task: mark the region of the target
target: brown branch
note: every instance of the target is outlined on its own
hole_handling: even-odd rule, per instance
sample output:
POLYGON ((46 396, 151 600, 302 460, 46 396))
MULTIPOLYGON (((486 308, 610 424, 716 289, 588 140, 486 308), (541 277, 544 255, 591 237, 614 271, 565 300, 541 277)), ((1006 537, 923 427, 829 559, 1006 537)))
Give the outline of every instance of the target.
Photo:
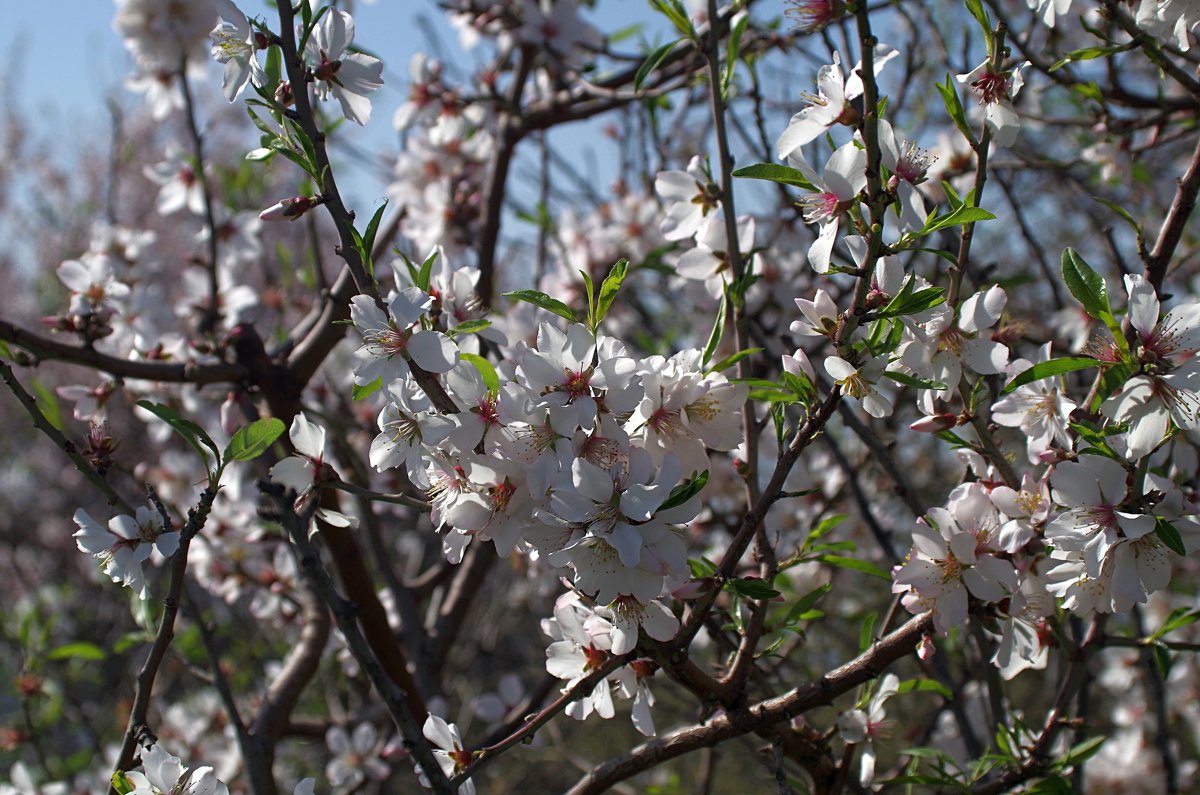
POLYGON ((783 722, 817 706, 830 704, 835 698, 878 676, 897 660, 913 651, 932 624, 931 613, 914 618, 853 660, 831 671, 820 679, 798 687, 783 695, 760 702, 749 707, 715 716, 704 724, 686 727, 644 744, 621 756, 597 766, 568 791, 568 795, 591 795, 602 792, 619 782, 672 758, 783 722))
POLYGON ((1169 264, 1197 201, 1197 195, 1200 190, 1200 136, 1198 139, 1192 158, 1184 175, 1178 182, 1175 197, 1161 228, 1156 242, 1145 265, 1145 275, 1148 282, 1155 288, 1156 292, 1160 292, 1169 264))
POLYGON ((130 360, 113 356, 88 348, 67 344, 32 333, 0 318, 0 340, 20 347, 42 360, 55 360, 83 366, 122 378, 178 383, 206 384, 243 381, 250 375, 241 365, 222 363, 201 364, 193 362, 176 364, 130 360))

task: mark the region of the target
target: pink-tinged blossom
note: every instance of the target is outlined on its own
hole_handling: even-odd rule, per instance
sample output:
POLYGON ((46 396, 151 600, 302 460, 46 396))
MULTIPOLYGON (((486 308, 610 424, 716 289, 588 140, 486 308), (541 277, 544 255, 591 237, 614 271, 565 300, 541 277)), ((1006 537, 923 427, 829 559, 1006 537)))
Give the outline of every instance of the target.
MULTIPOLYGON (((464 770, 472 761, 471 751, 466 750, 457 726, 431 713, 427 717, 422 730, 425 739, 431 743, 434 756, 444 775, 449 778, 464 770)), ((474 783, 469 780, 458 787, 458 795, 475 795, 476 791, 474 783)), ((417 771, 421 785, 427 788, 432 787, 425 773, 417 765, 417 771)))
MULTIPOLYGON (((725 283, 732 280, 731 253, 723 211, 710 214, 696 235, 696 246, 683 254, 676 265, 676 272, 684 278, 703 281, 710 295, 718 299, 722 296, 725 283)), ((752 216, 742 216, 737 219, 737 247, 744 264, 749 258, 754 245, 755 222, 752 216)))
POLYGON ((206 36, 217 22, 218 13, 214 0, 189 0, 185 2, 165 2, 161 0, 118 0, 113 29, 124 38, 124 42, 142 71, 159 70, 179 70, 187 58, 202 60, 202 44, 206 36))
POLYGON ((1025 61, 1008 71, 994 71, 989 58, 969 73, 957 75, 957 81, 968 86, 979 98, 979 102, 984 108, 985 121, 992 134, 992 140, 998 147, 1009 147, 1015 142, 1020 128, 1020 119, 1013 106, 1012 101, 1022 87, 1024 79, 1020 71, 1029 63, 1025 61))
POLYGON ((935 628, 944 635, 951 627, 960 626, 967 620, 968 593, 986 602, 997 602, 1017 588, 1017 575, 1011 563, 997 556, 993 544, 996 527, 995 511, 977 484, 967 484, 953 492, 949 509, 935 508, 916 523, 913 532, 914 545, 904 564, 897 566, 893 573, 893 593, 903 593, 903 605, 912 613, 932 612, 935 628))
POLYGON ((185 767, 180 758, 171 756, 157 744, 141 753, 143 772, 133 771, 126 774, 129 781, 134 787, 129 795, 229 795, 225 784, 218 779, 211 766, 185 767))
POLYGON ((1200 343, 1200 303, 1189 303, 1174 307, 1159 321, 1160 304, 1152 286, 1140 275, 1128 275, 1125 280, 1129 296, 1129 317, 1138 339, 1137 359, 1141 367, 1140 373, 1126 381, 1121 390, 1103 402, 1100 411, 1115 421, 1129 424, 1126 456, 1134 461, 1149 454, 1161 443, 1171 423, 1185 430, 1200 429, 1200 359, 1192 355, 1200 343))
POLYGON ((161 186, 156 201, 156 208, 159 214, 164 216, 173 214, 184 208, 196 215, 202 215, 204 211, 204 196, 203 187, 196 171, 193 158, 177 145, 171 143, 166 150, 167 159, 156 164, 144 166, 143 172, 147 179, 161 186))
POLYGON ((822 29, 845 13, 844 3, 839 0, 789 0, 789 7, 783 12, 794 21, 795 28, 801 32, 810 33, 816 32, 822 29))
POLYGON ((354 353, 354 380, 356 384, 365 386, 380 378, 386 384, 409 375, 409 358, 427 372, 442 373, 451 369, 458 360, 458 350, 449 338, 438 332, 421 328, 418 322, 432 304, 433 298, 416 288, 407 288, 388 297, 388 315, 369 296, 359 295, 352 299, 351 318, 363 339, 363 345, 354 353))
POLYGON ((1008 606, 1006 618, 1002 620, 1001 636, 991 661, 999 670, 1001 676, 1009 681, 1024 670, 1041 670, 1045 668, 1049 659, 1047 637, 1050 632, 1046 624, 1046 618, 1055 612, 1054 600, 1047 590, 1045 581, 1034 573, 1028 572, 1023 575, 1020 588, 1013 594, 1008 606))
POLYGON ((434 412, 423 394, 418 395, 406 379, 396 379, 384 388, 388 402, 378 416, 379 434, 372 443, 369 456, 370 464, 379 472, 403 464, 412 483, 419 488, 428 488, 430 484, 427 478, 423 457, 425 447, 435 447, 449 436, 456 426, 450 418, 434 412))
POLYGON ((677 241, 691 238, 699 232, 706 218, 720 206, 719 189, 713 184, 703 161, 698 155, 690 160, 686 171, 660 171, 655 178, 655 191, 663 201, 664 213, 661 229, 664 238, 669 241, 677 241))
POLYGON ((840 315, 838 308, 828 293, 823 289, 818 288, 811 301, 803 298, 796 298, 795 303, 803 315, 803 319, 793 321, 789 327, 791 333, 801 336, 821 336, 832 337, 837 328, 840 315))
POLYGON ((522 0, 522 25, 513 34, 518 41, 541 48, 546 48, 563 57, 575 57, 599 50, 604 44, 603 36, 593 27, 580 17, 576 0, 522 0))
MULTIPOLYGON (((1070 416, 1078 405, 1067 396, 1060 377, 1047 377, 1018 388, 992 405, 992 420, 1001 426, 1019 428, 1025 435, 1029 463, 1038 464, 1041 455, 1056 443, 1063 449, 1070 449, 1072 443, 1069 431, 1070 416)), ((1019 360, 1010 365, 1010 371, 1014 377, 1025 371, 1035 363, 1019 360)), ((1038 363, 1050 360, 1050 344, 1046 343, 1039 352, 1038 363)))
POLYGON ((108 255, 87 253, 78 260, 67 260, 60 265, 56 272, 60 280, 71 292, 69 312, 73 315, 87 315, 98 314, 105 310, 118 311, 130 292, 129 286, 117 279, 116 272, 117 261, 108 255))
POLYGON ((1056 17, 1063 16, 1068 13, 1071 5, 1071 0, 1026 0, 1028 7, 1034 10, 1036 16, 1048 27, 1053 28, 1056 22, 1056 17))
POLYGON ((1006 552, 1015 554, 1031 541, 1039 536, 1053 508, 1048 481, 1044 479, 1037 481, 1030 473, 1024 473, 1020 491, 1005 485, 995 487, 989 494, 990 501, 1009 519, 1000 525, 997 535, 997 546, 1006 552))
POLYGON ((837 720, 838 731, 843 741, 848 744, 863 745, 860 765, 859 782, 864 787, 869 788, 874 776, 876 757, 874 741, 889 736, 895 721, 887 719, 884 703, 898 692, 899 680, 895 674, 887 673, 881 680, 865 709, 855 709, 840 715, 837 720))
MULTIPOLYGON (((928 169, 936 158, 910 140, 900 140, 896 135, 890 123, 884 119, 878 119, 878 135, 882 165, 893 174, 895 191, 900 201, 900 226, 903 231, 918 231, 924 227, 927 215, 924 201, 918 186, 926 182, 928 169)), ((890 189, 894 183, 889 183, 890 189)))
POLYGON ((1136 13, 1137 24, 1162 39, 1173 37, 1176 45, 1183 51, 1187 51, 1191 48, 1190 32, 1200 24, 1200 3, 1195 0, 1141 0, 1136 13))
POLYGON ((256 58, 257 36, 247 17, 229 0, 216 0, 221 21, 209 34, 212 44, 211 55, 220 63, 224 64, 222 90, 228 101, 233 102, 244 90, 248 82, 252 81, 256 87, 266 84, 266 74, 256 58))
POLYGON ((149 597, 148 586, 143 576, 142 565, 155 549, 165 558, 172 557, 179 545, 178 531, 165 532, 161 517, 155 512, 143 506, 137 509, 135 516, 119 515, 111 519, 107 529, 101 526, 82 508, 76 511, 73 518, 80 529, 74 534, 78 548, 101 561, 104 571, 113 581, 129 587, 143 600, 149 597))
MULTIPOLYGON (((851 69, 849 77, 843 78, 839 54, 834 52, 834 64, 824 65, 818 71, 817 79, 818 95, 806 95, 809 105, 793 116, 784 132, 777 141, 776 149, 779 159, 787 159, 794 154, 799 154, 797 150, 824 134, 835 125, 842 124, 850 125, 856 122, 858 115, 850 101, 862 95, 861 62, 851 69)), ((900 53, 887 45, 877 45, 874 52, 874 66, 876 76, 886 63, 900 53)))
POLYGON ((259 219, 266 222, 293 221, 297 220, 310 210, 322 204, 321 198, 316 196, 308 197, 304 195, 291 198, 285 198, 260 212, 259 219))
POLYGON ((802 172, 819 191, 800 198, 796 204, 802 209, 805 222, 821 224, 818 237, 809 248, 808 261, 816 272, 823 274, 829 272, 833 248, 840 226, 840 221, 846 210, 866 186, 866 152, 851 141, 836 149, 826 163, 823 171, 820 175, 798 153, 789 158, 790 164, 802 172))
POLYGON ((453 528, 443 539, 443 551, 452 563, 460 562, 466 545, 474 538, 493 541, 498 555, 505 557, 511 554, 522 538, 522 534, 532 523, 531 516, 534 504, 525 485, 524 469, 516 462, 492 458, 472 457, 461 466, 467 486, 451 508, 444 513, 444 522, 453 528))
POLYGON ((1087 564, 1089 576, 1098 577, 1105 557, 1112 546, 1121 538, 1139 538, 1154 531, 1155 521, 1153 516, 1120 510, 1126 499, 1128 474, 1124 467, 1110 459, 1095 455, 1057 464, 1051 476, 1054 501, 1066 509, 1046 525, 1046 539, 1056 550, 1080 555, 1087 564))
POLYGON ((866 413, 876 418, 890 416, 893 410, 892 398, 876 386, 889 363, 887 354, 867 358, 862 364, 857 366, 839 356, 830 356, 825 359, 824 366, 826 371, 836 384, 842 388, 842 394, 858 401, 866 413))
POLYGON ((1007 363, 1009 350, 1001 343, 985 337, 980 333, 998 323, 1008 298, 1002 287, 994 286, 970 297, 959 306, 956 319, 954 310, 944 305, 935 307, 929 320, 920 325, 907 327, 912 338, 901 345, 898 358, 900 363, 918 375, 945 384, 944 389, 922 391, 923 408, 926 414, 934 414, 933 400, 947 400, 957 389, 965 367, 981 375, 1000 374, 1007 363))
POLYGON ((390 770, 380 757, 382 746, 375 728, 370 722, 362 722, 350 734, 340 725, 331 726, 326 733, 325 742, 333 757, 326 766, 325 773, 336 794, 354 792, 365 780, 382 781, 388 777, 390 770))
POLYGON ((331 94, 337 99, 347 120, 364 125, 370 120, 371 102, 366 96, 382 86, 382 61, 363 53, 350 51, 355 34, 355 24, 350 14, 332 7, 321 19, 309 38, 304 52, 315 77, 314 90, 319 99, 324 100, 331 94))
MULTIPOLYGON (((289 437, 297 454, 289 457, 273 466, 269 472, 269 479, 295 491, 298 495, 293 508, 299 513, 303 512, 312 498, 316 497, 322 483, 338 480, 338 476, 324 458, 325 438, 326 431, 323 427, 308 420, 305 412, 299 412, 294 418, 289 431, 289 437)), ((315 514, 318 519, 336 527, 357 526, 357 520, 327 508, 318 507, 315 514)))

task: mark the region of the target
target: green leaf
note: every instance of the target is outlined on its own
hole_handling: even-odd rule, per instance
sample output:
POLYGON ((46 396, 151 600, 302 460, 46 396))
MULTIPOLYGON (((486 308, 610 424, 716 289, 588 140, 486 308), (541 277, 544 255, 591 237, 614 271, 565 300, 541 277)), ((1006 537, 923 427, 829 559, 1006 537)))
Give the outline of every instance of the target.
POLYGON ((1119 204, 1099 196, 1093 196, 1092 198, 1112 211, 1129 224, 1139 236, 1142 234, 1142 227, 1141 223, 1137 221, 1131 213, 1119 204))
POLYGON ((924 228, 917 235, 924 236, 943 229, 988 220, 992 220, 997 217, 990 212, 981 208, 968 206, 964 204, 947 215, 938 217, 932 216, 927 220, 924 228))
POLYGON ((705 471, 695 474, 685 482, 680 484, 673 489, 667 498, 657 509, 656 513, 676 507, 685 503, 701 491, 707 483, 709 478, 709 471, 705 471))
POLYGON ((980 0, 964 0, 964 5, 975 20, 979 26, 985 39, 988 41, 988 55, 991 56, 993 27, 990 19, 980 0))
POLYGON ((945 85, 936 82, 935 86, 942 97, 947 114, 967 141, 974 145, 975 137, 967 120, 965 110, 952 77, 947 72, 945 85))
POLYGON ((1074 766, 1088 759, 1094 755, 1108 738, 1103 736, 1096 736, 1088 739, 1070 748, 1068 752, 1057 760, 1061 764, 1065 766, 1074 766))
POLYGON ((681 38, 674 40, 655 49, 642 63, 635 74, 634 83, 634 91, 640 91, 645 81, 678 44, 686 39, 681 38))
POLYGON ((695 32, 686 9, 679 0, 649 0, 650 6, 667 17, 681 34, 689 39, 695 37, 695 32))
POLYGON ((1038 363, 1023 371, 1002 389, 1001 394, 1007 394, 1024 385, 1065 373, 1101 366, 1098 360, 1086 357, 1065 357, 1038 363))
POLYGON ((479 372, 483 379, 485 385, 489 392, 498 392, 500 387, 499 378, 492 364, 486 359, 478 355, 464 352, 460 352, 460 358, 472 364, 479 372))
POLYGON ((780 375, 782 384, 805 404, 810 404, 816 400, 816 391, 807 374, 782 371, 780 375))
POLYGON ((373 252, 379 225, 383 214, 389 201, 385 199, 375 212, 371 218, 362 237, 362 241, 364 250, 365 257, 369 260, 373 259, 373 252))
POLYGON ((596 317, 596 310, 594 284, 590 275, 586 270, 580 269, 579 271, 585 286, 586 293, 587 323, 590 330, 595 334, 598 324, 596 317))
POLYGON ((257 420, 235 432, 224 452, 223 458, 224 462, 235 461, 247 461, 261 456, 285 430, 285 425, 280 419, 272 417, 257 420))
POLYGON ((864 616, 863 623, 860 628, 859 641, 859 648, 860 652, 865 652, 872 644, 874 626, 878 618, 878 614, 872 611, 864 616))
POLYGON ((628 273, 628 259, 620 259, 612 268, 602 283, 598 300, 596 306, 596 312, 595 323, 597 327, 602 322, 613 302, 628 273))
POLYGON ((876 565, 860 559, 834 555, 822 554, 814 558, 814 560, 838 567, 858 571, 891 582, 891 576, 885 571, 876 565))
POLYGON ((913 692, 936 692, 948 701, 952 701, 954 697, 952 692, 943 684, 935 680, 919 677, 901 682, 897 689, 898 694, 913 692))
POLYGON ((779 591, 774 588, 766 581, 759 579, 734 578, 728 581, 725 587, 730 590, 745 598, 756 600, 772 599, 781 595, 779 591))
POLYGON ((817 602, 832 590, 832 584, 825 583, 801 597, 797 602, 790 607, 784 619, 783 623, 787 625, 799 620, 801 616, 810 612, 817 602))
POLYGON ((1053 72, 1073 62, 1090 60, 1129 50, 1131 45, 1127 44, 1109 47, 1099 47, 1095 46, 1082 48, 1070 51, 1052 65, 1048 71, 1053 72))
POLYGON ((1194 623, 1200 619, 1200 610, 1195 610, 1185 607, 1181 607, 1171 612, 1163 624, 1150 637, 1151 640, 1156 640, 1166 635, 1175 630, 1194 623))
POLYGON ((477 333, 490 327, 492 324, 490 320, 482 319, 476 319, 463 322, 448 330, 448 335, 452 337, 465 334, 477 333))
POLYGON ((762 351, 764 348, 749 348, 732 354, 709 367, 706 374, 722 371, 731 367, 740 361, 746 358, 762 351))
POLYGON ((33 377, 28 381, 35 397, 35 402, 48 422, 54 427, 61 431, 65 430, 66 426, 56 394, 37 379, 33 377))
POLYGON ((1103 320, 1105 316, 1111 316, 1111 307, 1103 278, 1097 273, 1070 247, 1063 251, 1061 262, 1061 270, 1064 281, 1072 295, 1083 307, 1092 318, 1103 320))
POLYGON ((121 771, 114 771, 111 777, 111 785, 118 795, 127 795, 135 791, 135 786, 128 779, 125 773, 121 771))
POLYGON ((914 280, 908 279, 900 292, 885 306, 873 315, 877 318, 887 318, 914 314, 944 303, 944 289, 935 287, 924 288, 920 290, 912 291, 909 286, 915 284, 914 280))
POLYGON ((153 641, 154 636, 146 632, 130 632, 121 636, 113 646, 113 654, 122 654, 129 649, 141 644, 153 641))
POLYGON ((1183 556, 1188 554, 1180 533, 1172 524, 1162 517, 1155 517, 1156 522, 1155 531, 1158 537, 1163 543, 1167 547, 1177 554, 1183 556))
POLYGON ((948 388, 945 383, 930 379, 922 378, 899 372, 893 371, 884 371, 881 375, 899 383, 912 387, 921 389, 944 390, 948 388))
POLYGON ((415 286, 428 294, 431 286, 431 278, 432 268, 438 258, 439 250, 435 248, 424 261, 415 281, 415 286))
POLYGON ((721 97, 728 97, 729 89, 735 73, 737 62, 740 56, 740 48, 741 40, 749 22, 749 14, 741 14, 730 35, 728 46, 728 50, 725 67, 721 82, 721 97))
POLYGON ((848 518, 847 514, 835 514, 824 519, 820 522, 809 532, 802 545, 801 550, 808 550, 814 543, 827 534, 848 518))
POLYGON ((536 290, 518 290, 502 294, 515 300, 525 301, 573 322, 577 322, 576 314, 572 309, 562 302, 536 290))
POLYGON ((200 426, 179 416, 175 411, 168 406, 143 399, 137 401, 137 405, 150 412, 170 426, 194 448, 208 467, 208 456, 201 444, 210 449, 219 462, 220 451, 215 443, 200 426))
POLYGON ((352 387, 352 399, 359 402, 377 391, 382 387, 382 378, 380 377, 365 385, 354 384, 352 387))
POLYGON ((701 364, 706 367, 717 349, 723 336, 726 319, 727 308, 729 301, 727 295, 723 294, 717 309, 717 314, 710 335, 703 352, 701 364))
POLYGON ((107 656, 104 650, 95 644, 89 642, 79 641, 61 645, 48 653, 47 658, 51 660, 80 659, 90 661, 102 661, 107 656))
POLYGON ((698 578, 703 578, 713 576, 717 571, 717 565, 712 561, 702 556, 700 559, 688 559, 689 568, 693 577, 698 578))
POLYGON ((742 178, 765 180, 802 188, 806 190, 815 191, 815 187, 807 177, 799 170, 779 164, 762 163, 748 166, 732 172, 732 176, 742 178))

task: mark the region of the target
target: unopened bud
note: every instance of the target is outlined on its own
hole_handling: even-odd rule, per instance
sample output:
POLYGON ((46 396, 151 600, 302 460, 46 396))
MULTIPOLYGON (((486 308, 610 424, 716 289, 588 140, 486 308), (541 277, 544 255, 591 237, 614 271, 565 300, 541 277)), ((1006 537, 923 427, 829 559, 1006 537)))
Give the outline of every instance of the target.
POLYGON ((320 205, 323 200, 319 197, 298 196, 290 199, 285 199, 261 212, 259 216, 261 220, 270 222, 287 220, 293 221, 299 218, 311 209, 320 205))
POLYGON ((918 644, 916 650, 917 656, 923 661, 929 661, 935 653, 935 648, 933 640, 933 636, 929 633, 925 633, 918 644))
POLYGON ((275 101, 286 107, 290 107, 294 102, 294 96, 291 85, 289 81, 281 81, 275 91, 275 101))
POLYGON ((238 402, 236 393, 232 391, 228 393, 227 398, 222 404, 220 408, 220 420, 222 429, 227 435, 231 436, 238 430, 240 426, 238 418, 238 402))
POLYGON ((1067 460, 1068 456, 1061 450, 1054 448, 1049 448, 1039 453, 1037 457, 1041 463, 1052 465, 1067 460))
POLYGON ((948 430, 956 425, 958 420, 957 415, 950 413, 941 413, 927 416, 914 422, 909 425, 910 430, 925 433, 937 433, 943 431, 948 430))
POLYGON ((715 588, 716 584, 715 580, 710 577, 688 579, 671 591, 671 596, 676 599, 683 600, 687 600, 696 599, 710 592, 715 588))

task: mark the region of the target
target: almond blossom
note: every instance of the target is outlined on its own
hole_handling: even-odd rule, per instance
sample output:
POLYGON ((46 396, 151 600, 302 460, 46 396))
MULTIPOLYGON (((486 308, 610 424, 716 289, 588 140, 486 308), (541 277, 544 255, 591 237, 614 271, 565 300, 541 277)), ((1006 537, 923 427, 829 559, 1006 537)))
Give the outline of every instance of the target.
MULTIPOLYGON (((997 424, 1008 427, 1019 427, 1026 437, 1027 455, 1030 463, 1037 464, 1041 455, 1055 443, 1066 449, 1071 447, 1069 428, 1070 415, 1079 406, 1067 396, 1060 377, 1050 377, 1022 386, 992 405, 992 418, 997 424)), ((1018 360, 1010 365, 1010 372, 1015 376, 1031 367, 1033 363, 1023 360, 1018 360)), ((1050 343, 1046 343, 1039 353, 1038 362, 1050 360, 1050 343)))
POLYGON ((1020 119, 1011 103, 1023 85, 1024 78, 1021 71, 1029 62, 1024 62, 1007 71, 994 71, 990 58, 968 73, 957 75, 957 81, 968 86, 979 98, 979 103, 983 105, 986 125, 992 132, 992 140, 997 146, 1008 147, 1015 143, 1020 127, 1020 119))
POLYGON ((315 80, 314 89, 318 99, 325 100, 331 94, 337 99, 347 120, 364 125, 370 120, 371 103, 366 95, 383 86, 382 72, 383 64, 379 59, 351 49, 355 33, 355 24, 350 14, 332 7, 322 18, 307 41, 305 54, 311 66, 315 80))
POLYGON ((789 163, 803 173, 817 189, 817 193, 801 197, 796 204, 802 208, 805 222, 821 224, 819 234, 808 250, 808 261, 816 272, 823 274, 829 272, 833 248, 840 226, 841 218, 867 184, 866 169, 866 152, 851 141, 836 149, 826 163, 823 171, 820 175, 801 157, 794 155, 789 158, 789 163))
POLYGON ((855 709, 840 715, 837 720, 837 729, 845 743, 863 746, 860 767, 859 782, 864 787, 869 787, 874 777, 876 755, 873 740, 887 736, 895 722, 886 718, 885 702, 899 691, 899 679, 895 674, 887 673, 881 680, 865 709, 855 709))

